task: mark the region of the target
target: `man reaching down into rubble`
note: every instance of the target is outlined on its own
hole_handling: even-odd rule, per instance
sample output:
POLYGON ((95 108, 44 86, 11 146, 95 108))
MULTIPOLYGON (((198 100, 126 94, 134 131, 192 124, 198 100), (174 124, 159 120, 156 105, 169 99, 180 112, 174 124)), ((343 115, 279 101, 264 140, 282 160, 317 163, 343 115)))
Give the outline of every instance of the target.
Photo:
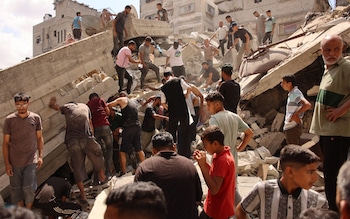
POLYGON ((237 23, 233 23, 232 26, 233 34, 234 38, 232 47, 230 49, 234 48, 239 42, 239 38, 242 42, 242 44, 238 51, 237 60, 237 69, 238 69, 242 61, 243 54, 244 54, 248 55, 252 50, 251 51, 252 45, 252 40, 253 38, 251 33, 244 28, 242 27, 238 27, 238 25, 237 23))
POLYGON ((65 143, 71 157, 71 164, 75 181, 80 191, 80 203, 85 205, 88 204, 83 182, 87 177, 85 165, 85 157, 87 156, 92 163, 94 171, 99 173, 99 179, 102 183, 106 183, 108 181, 104 170, 104 159, 102 149, 100 145, 95 139, 93 132, 92 118, 90 110, 86 104, 73 102, 66 103, 62 106, 58 105, 56 97, 51 97, 49 104, 49 107, 62 113, 66 119, 66 128, 65 143))
POLYGON ((141 62, 138 60, 134 60, 132 57, 132 51, 136 49, 136 42, 132 40, 128 41, 128 45, 119 50, 117 57, 117 62, 115 66, 116 72, 117 70, 118 77, 119 93, 122 92, 124 84, 124 77, 128 80, 127 84, 127 88, 126 90, 129 95, 131 92, 132 79, 131 75, 127 72, 126 68, 129 66, 129 62, 137 64, 141 62))
POLYGON ((248 214, 257 211, 259 216, 258 218, 272 218, 287 219, 298 218, 302 211, 309 208, 328 208, 328 202, 322 195, 310 189, 317 180, 318 176, 316 171, 321 161, 319 157, 309 150, 296 145, 288 145, 282 149, 280 156, 280 163, 282 170, 282 177, 278 179, 265 181, 257 183, 249 194, 242 201, 236 208, 236 219, 246 219, 248 214))

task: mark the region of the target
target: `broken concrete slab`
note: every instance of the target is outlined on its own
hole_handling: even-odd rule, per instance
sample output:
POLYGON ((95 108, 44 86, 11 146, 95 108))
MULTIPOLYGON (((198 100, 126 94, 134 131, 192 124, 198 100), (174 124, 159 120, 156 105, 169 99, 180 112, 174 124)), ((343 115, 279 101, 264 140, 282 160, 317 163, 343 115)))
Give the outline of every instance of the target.
POLYGON ((284 123, 284 119, 285 115, 281 113, 277 113, 277 115, 276 115, 274 120, 271 126, 271 131, 273 132, 277 132, 282 130, 282 127, 284 123))
POLYGON ((270 132, 261 137, 262 138, 260 144, 262 146, 266 147, 271 153, 273 156, 276 152, 276 151, 280 149, 282 145, 281 145, 285 137, 284 133, 280 132, 270 132))

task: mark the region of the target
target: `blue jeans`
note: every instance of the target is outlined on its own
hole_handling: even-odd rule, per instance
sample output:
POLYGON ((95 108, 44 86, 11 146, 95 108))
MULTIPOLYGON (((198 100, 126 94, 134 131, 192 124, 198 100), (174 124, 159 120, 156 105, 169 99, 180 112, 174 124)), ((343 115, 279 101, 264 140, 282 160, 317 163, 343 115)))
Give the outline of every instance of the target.
POLYGON ((25 204, 26 205, 30 203, 33 203, 34 199, 34 194, 37 187, 36 170, 37 163, 33 163, 28 165, 24 167, 13 167, 13 173, 14 175, 9 177, 10 181, 11 193, 11 198, 12 204, 17 205, 17 203, 23 200, 24 200, 25 204))

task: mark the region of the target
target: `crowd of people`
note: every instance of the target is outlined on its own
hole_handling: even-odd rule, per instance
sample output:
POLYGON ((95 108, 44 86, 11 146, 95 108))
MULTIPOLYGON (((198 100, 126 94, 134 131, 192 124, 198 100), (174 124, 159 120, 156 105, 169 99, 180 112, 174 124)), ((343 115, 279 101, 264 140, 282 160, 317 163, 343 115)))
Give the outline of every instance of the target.
MULTIPOLYGON (((280 151, 280 165, 282 173, 278 179, 264 181, 256 184, 246 197, 241 197, 237 187, 238 152, 245 150, 254 134, 252 130, 237 113, 240 96, 240 85, 231 78, 235 67, 225 63, 221 68, 221 73, 212 67, 212 58, 221 51, 209 45, 210 39, 204 41, 203 75, 199 79, 207 86, 218 83, 217 90, 204 96, 196 86, 187 80, 182 55, 183 46, 178 40, 168 49, 165 66, 170 66, 172 70, 164 72, 162 84, 157 93, 140 104, 145 106, 143 122, 139 118, 140 103, 130 98, 132 79, 127 70, 129 63, 141 64, 141 89, 145 88, 145 78, 150 68, 154 71, 157 81, 161 82, 159 67, 153 64, 150 58, 152 38, 147 36, 139 48, 139 60, 132 59, 132 51, 136 50, 137 44, 131 39, 124 47, 125 20, 132 9, 127 5, 124 11, 116 15, 113 24, 115 66, 119 80, 119 90, 117 95, 111 97, 106 101, 96 93, 91 93, 86 103, 71 102, 59 105, 55 96, 51 98, 48 105, 65 116, 66 126, 65 140, 75 181, 80 191, 79 204, 88 204, 83 182, 88 178, 85 166, 85 157, 89 159, 93 166, 95 186, 105 184, 113 176, 121 177, 128 172, 128 156, 136 153, 139 164, 134 166, 135 182, 111 191, 106 200, 105 218, 175 218, 226 219, 234 217, 243 219, 255 214, 260 218, 350 218, 350 168, 349 164, 350 130, 350 101, 349 80, 350 62, 342 57, 343 41, 340 36, 327 36, 321 41, 320 50, 325 64, 325 68, 315 106, 310 132, 319 135, 324 161, 310 150, 299 146, 303 113, 312 107, 298 88, 294 75, 285 75, 280 84, 288 94, 284 129, 287 145, 280 151), (191 144, 195 139, 200 113, 205 105, 210 116, 207 126, 201 134, 202 150, 192 149, 191 144), (317 171, 322 163, 325 180, 325 196, 311 189, 318 178, 317 171), (198 165, 208 189, 202 212, 197 212, 204 196, 198 171, 195 167, 194 162, 198 165), (243 133, 241 141, 237 144, 238 133, 243 133), (129 80, 124 91, 124 78, 129 80), (114 149, 118 151, 117 156, 113 156, 114 149)), ((22 92, 13 96, 17 111, 6 118, 3 129, 3 152, 6 174, 10 177, 11 203, 20 207, 16 208, 6 208, 0 205, 0 216, 28 212, 21 207, 30 209, 34 206, 45 209, 49 216, 69 216, 82 209, 73 203, 65 204, 70 186, 59 179, 50 179, 37 190, 36 170, 43 165, 43 146, 42 123, 39 115, 28 110, 30 97, 22 92)), ((250 53, 252 34, 227 16, 228 29, 220 21, 217 33, 222 54, 227 40, 227 49, 237 48, 240 39, 239 54, 250 53)), ((255 11, 259 35, 259 44, 271 43, 276 21, 268 9, 266 18, 255 11)), ((166 10, 158 3, 158 20, 168 21, 166 10)), ((74 36, 79 33, 77 26, 81 21, 78 14, 72 26, 74 36)))

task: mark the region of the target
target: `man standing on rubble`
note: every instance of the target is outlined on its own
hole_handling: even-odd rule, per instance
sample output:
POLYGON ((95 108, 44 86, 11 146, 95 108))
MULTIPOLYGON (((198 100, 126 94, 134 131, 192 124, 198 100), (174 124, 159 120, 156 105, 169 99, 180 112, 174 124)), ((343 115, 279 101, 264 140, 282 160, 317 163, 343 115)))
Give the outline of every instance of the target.
POLYGON ((284 90, 289 92, 288 95, 286 107, 286 112, 283 130, 284 130, 286 142, 287 144, 291 144, 300 145, 300 137, 302 133, 302 119, 305 111, 311 108, 311 104, 307 101, 302 93, 296 85, 295 75, 287 75, 282 78, 281 86, 284 90))
POLYGON ((157 16, 158 20, 163 21, 169 22, 168 18, 168 14, 166 10, 166 9, 163 8, 161 3, 157 3, 157 7, 158 11, 157 12, 157 16))
POLYGON ((324 38, 321 42, 321 52, 325 65, 325 70, 320 83, 320 87, 315 104, 314 112, 310 129, 310 132, 315 134, 320 135, 320 144, 324 158, 323 167, 325 182, 325 190, 329 205, 332 210, 339 211, 335 202, 336 192, 336 180, 338 171, 343 163, 348 159, 348 154, 350 146, 350 84, 350 61, 343 58, 342 53, 344 44, 341 36, 331 35, 324 38))
POLYGON ((192 90, 191 86, 186 83, 183 79, 175 77, 169 72, 165 72, 164 75, 166 82, 161 88, 161 102, 165 109, 167 109, 169 113, 169 131, 172 135, 175 142, 177 142, 179 154, 190 158, 191 154, 189 137, 188 136, 190 124, 190 114, 186 103, 186 99, 185 95, 189 95, 192 90), (183 93, 186 92, 186 94, 183 93))
POLYGON ((116 18, 114 19, 112 24, 113 32, 113 40, 114 46, 112 52, 114 58, 118 53, 118 52, 124 45, 124 33, 125 31, 125 36, 127 36, 127 31, 126 33, 125 25, 126 19, 131 10, 131 6, 127 5, 123 11, 117 14, 116 18))
MULTIPOLYGON (((87 105, 90 109, 92 116, 92 122, 94 131, 94 135, 98 143, 101 145, 105 161, 105 172, 108 177, 112 175, 115 171, 113 165, 113 141, 112 132, 110 128, 110 124, 108 118, 110 115, 110 110, 106 103, 107 102, 96 93, 91 93, 89 96, 89 101, 87 105)), ((98 174, 96 172, 96 179, 98 174)))
POLYGON ((147 36, 142 44, 140 45, 139 50, 139 55, 140 61, 142 65, 141 72, 141 80, 140 78, 141 84, 141 89, 145 88, 144 87, 144 81, 147 74, 149 70, 150 69, 154 71, 156 75, 158 83, 160 82, 159 67, 153 64, 150 58, 150 50, 152 39, 151 37, 147 36))
POLYGON ((179 45, 179 43, 178 41, 174 41, 173 46, 172 46, 168 49, 167 54, 165 66, 166 67, 170 64, 171 69, 172 67, 172 72, 174 76, 178 77, 182 75, 185 76, 186 76, 186 74, 184 64, 182 58, 182 52, 183 46, 179 45))
POLYGON ((209 39, 205 39, 204 42, 204 46, 203 44, 202 48, 204 52, 204 62, 207 62, 209 66, 213 66, 213 60, 214 56, 218 54, 219 52, 219 50, 213 46, 209 44, 211 43, 210 42, 209 39))
POLYGON ((120 97, 113 101, 108 103, 108 107, 112 108, 118 105, 121 109, 122 119, 122 125, 123 129, 122 134, 122 141, 120 147, 119 154, 121 170, 121 175, 126 174, 127 160, 126 154, 131 154, 134 150, 138 156, 140 162, 146 159, 141 145, 141 129, 140 122, 138 118, 138 111, 135 102, 131 100, 126 96, 122 96, 124 97, 120 97))
POLYGON ((272 39, 273 37, 276 24, 275 18, 272 16, 271 11, 272 10, 267 10, 266 13, 267 17, 265 23, 265 33, 262 44, 270 44, 272 43, 272 39))
POLYGON ((153 152, 153 156, 147 159, 139 165, 135 174, 134 182, 141 181, 150 181, 155 183, 163 190, 167 204, 167 219, 194 219, 198 218, 197 202, 200 202, 203 194, 199 176, 197 171, 192 161, 180 155, 176 151, 176 145, 171 134, 168 132, 159 132, 152 137, 153 152))
POLYGON ((232 73, 233 69, 232 65, 229 64, 225 64, 221 69, 221 73, 223 82, 221 84, 219 88, 219 92, 223 95, 224 99, 224 108, 234 113, 237 113, 237 108, 240 98, 240 85, 232 79, 232 73))
MULTIPOLYGON (((207 109, 211 115, 209 121, 209 126, 216 126, 220 127, 223 132, 224 136, 225 136, 224 145, 230 146, 230 150, 234 158, 235 162, 235 166, 238 166, 238 157, 237 152, 240 152, 244 150, 253 136, 253 131, 249 127, 240 117, 240 116, 224 109, 224 98, 219 92, 215 91, 216 92, 209 93, 205 99, 207 103, 207 109), (238 132, 244 132, 244 137, 241 143, 236 147, 237 136, 238 138, 238 132)), ((241 199, 241 197, 236 189, 235 204, 236 206, 241 199)))
POLYGON ((259 47, 261 44, 262 46, 262 40, 265 34, 265 23, 266 19, 264 15, 259 13, 260 12, 254 11, 253 14, 256 18, 256 33, 259 47))
POLYGON ((76 15, 76 16, 73 21, 71 26, 72 26, 73 35, 75 40, 79 40, 81 39, 82 31, 82 21, 81 12, 77 12, 76 15))
POLYGON ((65 143, 70 154, 71 158, 71 164, 75 181, 80 191, 79 202, 84 205, 88 204, 83 182, 87 177, 85 166, 85 157, 87 156, 92 163, 94 171, 98 172, 100 183, 107 183, 107 177, 105 176, 103 155, 101 147, 95 139, 93 132, 93 128, 91 118, 91 113, 89 108, 86 104, 73 102, 66 103, 62 106, 58 105, 56 97, 51 97, 49 104, 49 107, 64 114, 66 119, 66 128, 65 143))
POLYGON ((19 93, 14 96, 14 100, 17 112, 7 116, 3 126, 3 152, 5 167, 5 171, 9 178, 10 183, 12 204, 20 206, 24 206, 31 210, 34 200, 34 194, 37 186, 36 175, 36 169, 41 167, 43 163, 43 150, 44 142, 42 134, 42 124, 40 116, 38 114, 28 111, 29 101, 30 97, 23 93, 19 93))
POLYGON ((237 22, 233 21, 231 16, 229 15, 226 16, 226 21, 229 23, 228 34, 227 49, 230 49, 232 47, 233 43, 233 31, 232 27, 234 26, 231 26, 237 22))
POLYGON ((221 48, 222 56, 224 56, 225 52, 225 48, 224 46, 227 41, 228 36, 228 32, 229 30, 227 26, 223 24, 223 21, 219 21, 219 26, 216 31, 212 36, 210 39, 211 40, 216 34, 219 41, 219 45, 218 49, 221 48))
POLYGON ((129 95, 131 92, 132 79, 131 75, 127 72, 126 67, 130 66, 129 65, 129 62, 137 64, 141 62, 139 60, 135 60, 131 57, 132 53, 132 51, 136 49, 136 45, 135 41, 131 40, 128 43, 128 45, 119 50, 117 57, 117 62, 115 68, 117 72, 118 75, 119 93, 122 92, 124 84, 124 77, 128 80, 127 84, 127 88, 126 90, 129 95))
POLYGON ((239 50, 238 49, 237 60, 237 69, 238 69, 242 61, 243 54, 245 54, 247 55, 251 53, 252 43, 252 34, 244 28, 241 27, 239 28, 237 23, 233 23, 232 26, 233 34, 234 38, 234 42, 231 48, 231 49, 235 47, 239 42, 239 38, 242 42, 242 44, 239 50))

